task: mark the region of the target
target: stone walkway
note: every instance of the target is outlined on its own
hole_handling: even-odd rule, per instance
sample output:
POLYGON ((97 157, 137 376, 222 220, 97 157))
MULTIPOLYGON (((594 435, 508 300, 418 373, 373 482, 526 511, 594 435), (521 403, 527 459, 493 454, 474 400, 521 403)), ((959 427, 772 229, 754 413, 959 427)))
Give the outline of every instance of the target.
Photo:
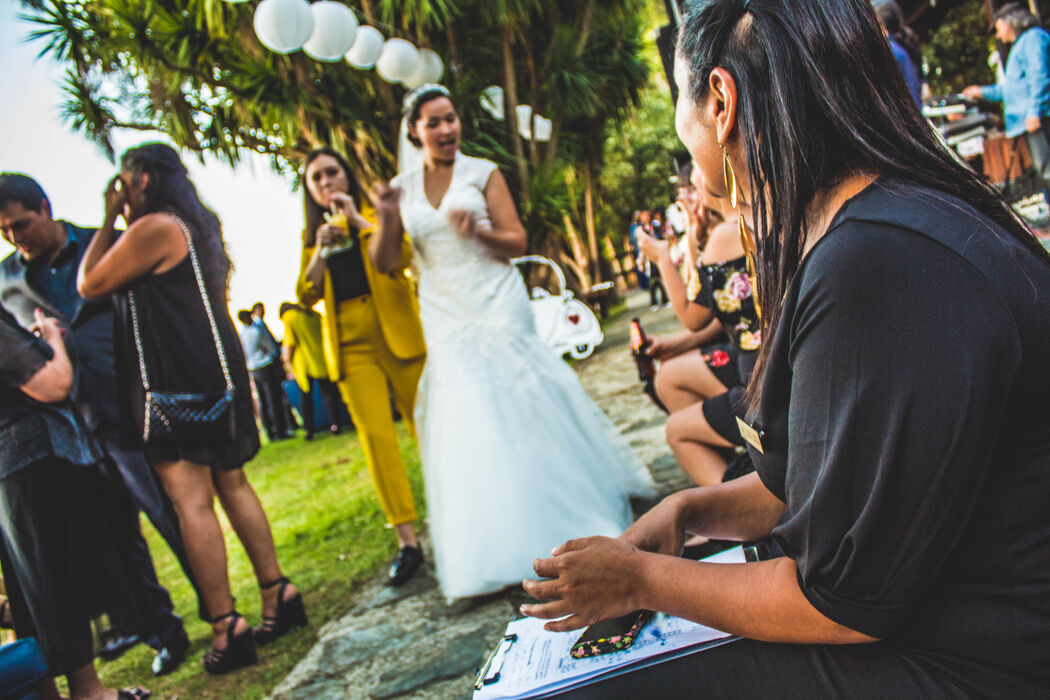
MULTIPOLYGON (((526 596, 520 588, 487 597, 447 605, 440 594, 428 562, 428 570, 397 590, 385 587, 380 578, 365 585, 355 595, 352 612, 321 627, 316 645, 270 695, 271 700, 330 700, 407 697, 432 699, 465 698, 471 696, 475 670, 481 665, 526 596)), ((605 340, 594 355, 576 366, 583 386, 627 437, 640 457, 649 467, 662 495, 689 485, 667 448, 664 438, 664 415, 641 390, 630 351, 628 330, 630 318, 638 315, 648 333, 670 332, 680 327, 669 308, 649 312, 647 293, 634 293, 628 296, 628 311, 607 327, 605 340)), ((648 510, 652 502, 635 502, 636 513, 648 510)), ((425 550, 430 549, 426 533, 421 533, 425 550)))

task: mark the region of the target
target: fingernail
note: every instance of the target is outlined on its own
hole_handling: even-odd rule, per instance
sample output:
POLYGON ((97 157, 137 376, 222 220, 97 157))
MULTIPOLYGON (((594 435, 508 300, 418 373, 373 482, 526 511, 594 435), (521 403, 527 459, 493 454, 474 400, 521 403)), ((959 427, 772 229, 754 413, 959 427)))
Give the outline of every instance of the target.
POLYGON ((527 605, 521 605, 519 608, 519 612, 524 615, 528 616, 529 614, 528 610, 529 606, 527 605))

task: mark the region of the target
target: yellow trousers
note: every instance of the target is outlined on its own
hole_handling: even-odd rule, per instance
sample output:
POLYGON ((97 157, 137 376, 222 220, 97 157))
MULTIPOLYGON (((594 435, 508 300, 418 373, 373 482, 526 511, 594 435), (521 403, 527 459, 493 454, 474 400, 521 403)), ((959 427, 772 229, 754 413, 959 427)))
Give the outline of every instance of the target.
POLYGON ((391 389, 398 409, 414 438, 413 412, 418 384, 426 356, 405 360, 396 357, 386 345, 371 295, 338 303, 340 358, 343 375, 338 386, 356 427, 370 474, 382 508, 390 524, 394 526, 414 521, 417 516, 411 489, 399 451, 391 408, 391 389))

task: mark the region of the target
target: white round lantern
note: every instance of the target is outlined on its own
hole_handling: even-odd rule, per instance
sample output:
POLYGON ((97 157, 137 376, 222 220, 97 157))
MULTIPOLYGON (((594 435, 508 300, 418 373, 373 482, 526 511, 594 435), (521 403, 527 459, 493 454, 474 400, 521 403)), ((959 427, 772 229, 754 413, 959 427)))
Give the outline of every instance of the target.
POLYGON ((314 17, 308 0, 262 0, 254 14, 254 26, 256 34, 263 45, 275 53, 288 54, 299 50, 310 37, 314 26, 314 17))
POLYGON ((358 25, 356 17, 349 7, 333 0, 322 0, 311 5, 314 21, 314 29, 309 39, 303 46, 303 51, 312 58, 319 61, 332 62, 339 61, 354 43, 358 25))
POLYGON ((419 52, 420 66, 417 72, 422 74, 423 83, 439 83, 444 73, 444 65, 439 55, 431 49, 421 49, 419 52))
POLYGON ((385 43, 385 39, 379 30, 366 24, 357 28, 355 40, 345 56, 346 61, 357 69, 368 69, 373 67, 378 59, 385 43))
POLYGON ((397 38, 391 38, 386 41, 376 64, 376 71, 387 82, 396 83, 409 78, 416 71, 419 60, 419 53, 415 46, 405 40, 397 38))
POLYGON ((407 89, 413 89, 425 83, 437 83, 443 75, 444 67, 441 58, 431 49, 424 48, 419 50, 419 56, 416 69, 411 76, 400 81, 407 89))

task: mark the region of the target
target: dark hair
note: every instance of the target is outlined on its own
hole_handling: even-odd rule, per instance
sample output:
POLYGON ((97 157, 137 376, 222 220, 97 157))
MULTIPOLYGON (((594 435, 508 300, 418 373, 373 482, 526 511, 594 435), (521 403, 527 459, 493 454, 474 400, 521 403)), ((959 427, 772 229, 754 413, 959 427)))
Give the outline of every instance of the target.
POLYGON ((356 206, 360 209, 364 195, 363 191, 356 177, 345 158, 338 152, 330 146, 324 146, 313 150, 307 154, 303 164, 302 181, 304 200, 305 228, 303 234, 303 239, 305 247, 313 247, 316 243, 316 232, 323 222, 324 210, 321 205, 314 201, 309 191, 306 172, 310 164, 317 158, 323 155, 333 157, 343 170, 348 180, 348 193, 353 199, 356 206))
POLYGON ((263 311, 264 314, 265 312, 265 305, 260 301, 256 301, 251 307, 251 312, 254 314, 256 307, 262 307, 263 311))
POLYGON ((921 75, 922 71, 923 61, 920 42, 917 36, 905 23, 901 8, 895 0, 873 0, 872 4, 880 21, 888 36, 894 40, 904 49, 921 75))
POLYGON ((251 325, 253 322, 253 317, 251 311, 246 309, 242 309, 237 312, 237 317, 240 322, 245 325, 251 325))
MULTIPOLYGON (((438 98, 445 97, 451 100, 446 89, 435 87, 430 89, 422 91, 419 95, 414 97, 411 107, 405 114, 407 124, 413 125, 419 120, 422 106, 428 102, 438 98)), ((409 142, 418 148, 422 147, 422 142, 410 132, 407 135, 409 142)))
POLYGON ((301 309, 299 305, 293 302, 284 301, 280 304, 278 310, 278 318, 282 317, 287 311, 301 309))
POLYGON ((34 179, 21 173, 3 172, 0 176, 0 208, 5 208, 12 202, 19 203, 24 209, 38 212, 42 211, 44 202, 50 203, 42 188, 34 179))
POLYGON ((146 202, 144 213, 166 212, 178 215, 190 228, 202 267, 210 285, 217 285, 227 290, 231 265, 223 241, 220 222, 216 215, 201 202, 195 187, 188 177, 188 172, 175 150, 167 144, 154 142, 127 149, 121 157, 121 169, 136 176, 149 175, 144 194, 146 202))
POLYGON ((806 209, 815 196, 852 174, 873 172, 934 188, 967 202, 1048 262, 1049 255, 994 190, 943 145, 911 97, 868 0, 700 0, 685 17, 677 52, 689 67, 688 96, 698 106, 707 95, 709 74, 719 66, 733 77, 737 90, 737 137, 744 150, 750 183, 748 198, 755 214, 758 296, 762 309, 763 343, 747 394, 753 407, 781 310, 781 301, 801 261, 807 235, 806 209))

